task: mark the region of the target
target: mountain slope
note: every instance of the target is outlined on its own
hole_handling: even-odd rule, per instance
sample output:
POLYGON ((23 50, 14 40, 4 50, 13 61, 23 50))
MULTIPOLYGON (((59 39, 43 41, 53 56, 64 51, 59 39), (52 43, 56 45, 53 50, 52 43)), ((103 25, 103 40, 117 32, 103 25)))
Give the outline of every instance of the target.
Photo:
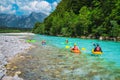
POLYGON ((3 26, 10 27, 23 28, 33 28, 34 24, 37 22, 43 22, 43 20, 48 16, 42 13, 37 13, 33 12, 28 16, 18 16, 10 14, 0 14, 0 26, 2 27, 3 26))

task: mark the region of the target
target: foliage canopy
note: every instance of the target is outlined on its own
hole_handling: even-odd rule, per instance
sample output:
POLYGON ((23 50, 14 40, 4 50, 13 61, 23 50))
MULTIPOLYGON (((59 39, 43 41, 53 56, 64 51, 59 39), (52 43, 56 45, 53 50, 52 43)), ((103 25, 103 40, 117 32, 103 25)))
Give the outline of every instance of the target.
POLYGON ((51 35, 55 35, 70 36, 74 37, 79 36, 87 36, 92 35, 96 36, 96 38, 100 36, 116 37, 120 36, 120 0, 62 0, 58 5, 56 8, 56 10, 49 15, 44 21, 44 23, 36 23, 33 29, 33 32, 38 33, 46 34, 51 35))

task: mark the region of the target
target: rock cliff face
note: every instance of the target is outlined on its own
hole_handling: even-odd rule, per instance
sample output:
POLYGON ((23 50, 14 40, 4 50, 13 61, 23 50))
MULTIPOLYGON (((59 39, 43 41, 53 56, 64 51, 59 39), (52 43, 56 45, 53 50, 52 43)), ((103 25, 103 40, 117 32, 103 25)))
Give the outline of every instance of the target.
POLYGON ((33 27, 36 22, 43 22, 43 20, 48 16, 42 13, 37 13, 33 12, 28 16, 23 15, 25 16, 18 16, 10 14, 0 14, 0 27, 9 27, 22 28, 33 28, 33 27))

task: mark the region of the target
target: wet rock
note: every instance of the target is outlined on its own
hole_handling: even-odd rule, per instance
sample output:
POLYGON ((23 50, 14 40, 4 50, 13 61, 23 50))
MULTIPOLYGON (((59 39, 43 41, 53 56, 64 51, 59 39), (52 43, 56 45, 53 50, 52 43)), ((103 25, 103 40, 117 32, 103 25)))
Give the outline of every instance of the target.
POLYGON ((81 36, 82 39, 85 39, 87 37, 85 36, 81 36))
POLYGON ((101 77, 99 75, 95 75, 95 77, 94 75, 92 80, 101 80, 101 77))
POLYGON ((58 57, 64 57, 66 55, 60 54, 59 53, 58 57))
POLYGON ((13 80, 13 77, 11 76, 5 76, 1 79, 4 80, 13 80))
POLYGON ((99 40, 103 40, 103 37, 101 36, 100 35, 99 40))
POLYGON ((60 62, 57 64, 61 65, 65 65, 65 63, 64 62, 60 62))
POLYGON ((21 71, 18 71, 14 73, 16 74, 12 77, 13 76, 4 76, 2 80, 24 80, 17 75, 20 75, 21 73, 21 71))
POLYGON ((1 79, 3 80, 24 80, 22 78, 18 77, 18 75, 13 76, 15 77, 10 76, 6 76, 1 79))
POLYGON ((0 53, 0 80, 6 73, 6 68, 4 67, 7 63, 5 56, 0 53))
POLYGON ((89 73, 81 68, 77 68, 79 69, 75 69, 73 72, 73 74, 79 75, 83 77, 87 75, 89 73))
POLYGON ((58 71, 53 72, 57 75, 61 73, 58 71))

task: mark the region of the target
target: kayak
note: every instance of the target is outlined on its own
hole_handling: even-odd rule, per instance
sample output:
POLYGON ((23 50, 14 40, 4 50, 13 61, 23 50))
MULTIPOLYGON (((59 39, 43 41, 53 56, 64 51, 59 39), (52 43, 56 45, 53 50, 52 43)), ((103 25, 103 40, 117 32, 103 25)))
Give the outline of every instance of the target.
POLYGON ((93 48, 92 51, 93 54, 97 54, 101 55, 103 53, 101 51, 97 52, 93 51, 95 50, 93 48))
POLYGON ((26 42, 32 43, 36 42, 36 40, 26 40, 26 42))
POLYGON ((71 52, 80 54, 81 53, 80 50, 71 50, 71 52))

